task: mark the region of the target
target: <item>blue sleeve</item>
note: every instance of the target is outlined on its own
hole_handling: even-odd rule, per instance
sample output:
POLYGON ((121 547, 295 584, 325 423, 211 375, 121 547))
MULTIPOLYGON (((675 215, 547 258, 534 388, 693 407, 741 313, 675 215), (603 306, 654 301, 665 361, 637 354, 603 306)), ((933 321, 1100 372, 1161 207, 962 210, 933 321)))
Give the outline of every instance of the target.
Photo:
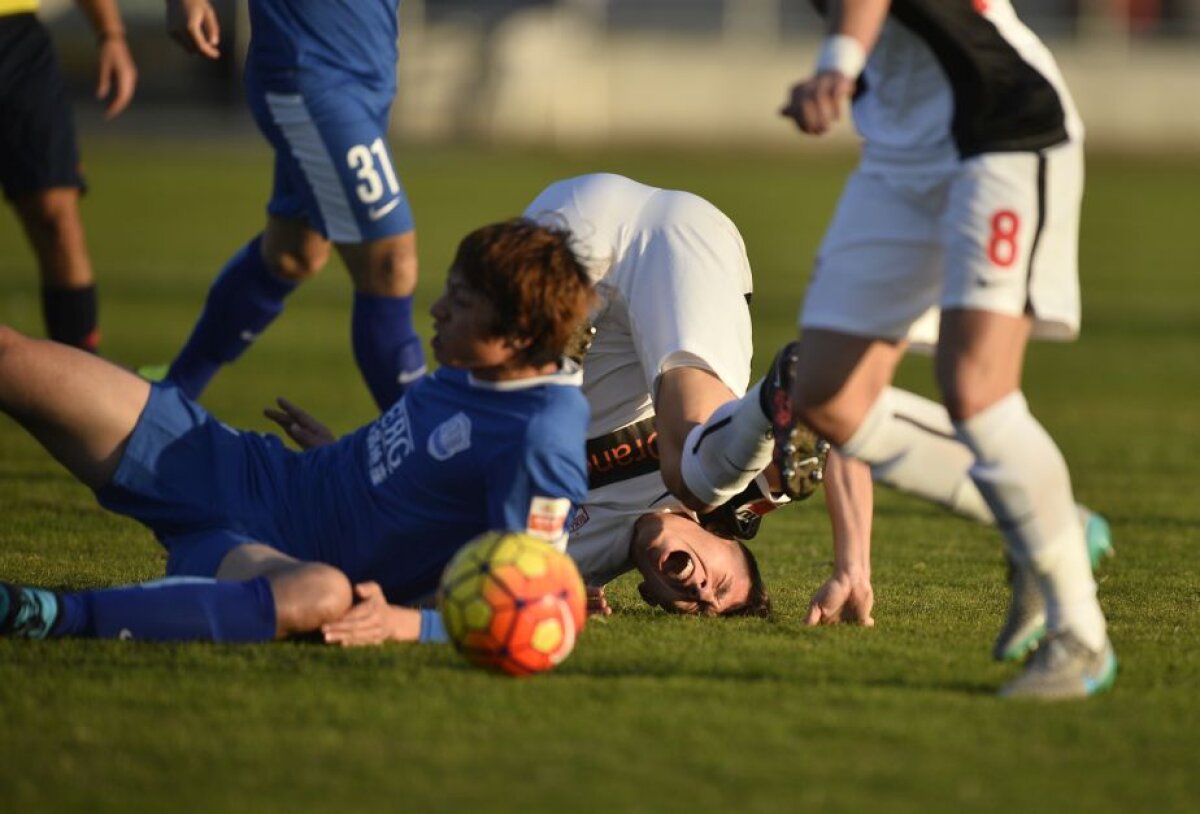
POLYGON ((587 491, 587 476, 585 446, 587 410, 580 393, 581 408, 572 398, 570 408, 541 414, 529 424, 523 440, 504 454, 494 457, 486 475, 489 525, 494 528, 532 532, 549 540, 556 540, 561 536, 575 508, 583 502, 587 491))

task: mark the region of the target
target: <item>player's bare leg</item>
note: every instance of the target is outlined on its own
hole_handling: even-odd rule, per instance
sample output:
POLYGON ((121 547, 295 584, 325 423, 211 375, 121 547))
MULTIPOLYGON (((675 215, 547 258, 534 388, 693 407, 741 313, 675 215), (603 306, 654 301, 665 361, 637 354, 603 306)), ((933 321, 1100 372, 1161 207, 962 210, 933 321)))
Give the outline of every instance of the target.
POLYGON ((340 569, 321 563, 301 561, 264 544, 251 543, 234 548, 223 559, 216 575, 219 580, 245 581, 260 577, 268 578, 275 603, 277 637, 315 632, 323 625, 341 618, 354 602, 350 581, 340 569))
POLYGON ((94 489, 108 482, 116 468, 125 445, 149 397, 150 385, 138 376, 85 352, 53 342, 28 338, 6 326, 0 326, 0 408, 28 430, 53 456, 86 485, 94 489))
POLYGON ((86 243, 85 233, 79 209, 80 191, 74 187, 60 187, 40 191, 17 199, 14 205, 37 259, 42 292, 43 312, 48 336, 57 341, 94 352, 99 344, 97 308, 93 270, 86 243))
POLYGON ((356 362, 378 406, 384 410, 401 396, 408 384, 422 376, 426 371, 422 341, 414 330, 412 296, 417 283, 418 269, 415 231, 357 244, 338 244, 337 248, 351 276, 356 291, 352 319, 352 343, 356 362))

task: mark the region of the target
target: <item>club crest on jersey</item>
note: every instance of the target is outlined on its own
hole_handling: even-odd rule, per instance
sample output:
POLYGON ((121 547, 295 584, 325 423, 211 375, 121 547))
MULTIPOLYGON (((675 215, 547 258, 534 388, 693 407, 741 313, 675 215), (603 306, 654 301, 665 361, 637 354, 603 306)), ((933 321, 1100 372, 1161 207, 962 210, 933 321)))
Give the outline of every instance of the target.
POLYGON ((554 541, 561 537, 567 520, 571 504, 569 498, 553 498, 541 496, 535 496, 531 501, 527 524, 527 533, 549 541, 554 541))
POLYGON ((460 411, 440 425, 430 434, 427 444, 427 450, 431 457, 439 461, 445 461, 457 454, 471 448, 471 423, 469 417, 460 411))
POLYGON ((378 486, 393 472, 400 466, 403 461, 415 447, 406 404, 402 399, 386 412, 368 431, 367 440, 368 470, 372 485, 378 486))

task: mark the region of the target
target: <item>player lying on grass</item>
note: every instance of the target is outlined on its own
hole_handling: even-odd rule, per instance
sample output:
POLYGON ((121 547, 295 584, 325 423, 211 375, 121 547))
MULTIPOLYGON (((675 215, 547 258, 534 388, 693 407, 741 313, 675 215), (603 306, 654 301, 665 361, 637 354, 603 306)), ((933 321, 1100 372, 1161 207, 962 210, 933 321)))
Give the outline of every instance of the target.
MULTIPOLYGON (((736 538, 752 536, 759 515, 783 502, 762 470, 771 451, 769 414, 758 384, 745 396, 752 350, 748 299, 753 285, 743 242, 733 223, 709 202, 686 192, 657 189, 616 175, 594 174, 553 183, 528 206, 525 215, 569 227, 597 288, 599 303, 590 323, 595 333, 584 362, 583 389, 593 412, 588 432, 589 492, 573 523, 568 548, 592 590, 593 610, 606 611, 600 586, 634 566, 642 573, 641 593, 648 603, 676 612, 766 613, 767 598, 752 552, 736 538), (702 511, 720 502, 717 512, 702 511)), ((986 506, 967 474, 971 456, 952 436, 944 408, 926 399, 896 390, 898 430, 908 433, 903 451, 874 470, 879 480, 978 519, 990 520, 986 506)), ((827 481, 835 541, 869 540, 870 528, 857 520, 864 510, 870 518, 870 482, 857 494, 848 494, 852 480, 832 458, 827 481)), ((832 580, 816 595, 807 620, 812 623, 853 619, 870 623, 871 596, 842 594, 842 582, 832 580)), ((289 405, 274 416, 301 446, 329 442, 333 437, 309 416, 289 405)), ((804 468, 798 467, 793 479, 797 486, 804 468)))
POLYGON ((285 449, 277 437, 235 430, 218 421, 174 387, 156 385, 89 354, 0 327, 0 409, 21 424, 109 509, 148 525, 167 551, 167 579, 143 585, 68 594, 0 584, 0 635, 232 641, 258 641, 321 630, 328 642, 417 638, 422 616, 390 606, 430 594, 446 562, 463 543, 488 529, 526 530, 552 540, 563 535, 570 504, 583 499, 587 475, 582 442, 588 415, 577 366, 560 358, 568 339, 586 314, 592 296, 585 270, 569 247, 569 233, 518 219, 482 228, 462 240, 441 297, 433 304, 433 353, 443 367, 418 382, 377 420, 329 446, 300 453, 285 449))

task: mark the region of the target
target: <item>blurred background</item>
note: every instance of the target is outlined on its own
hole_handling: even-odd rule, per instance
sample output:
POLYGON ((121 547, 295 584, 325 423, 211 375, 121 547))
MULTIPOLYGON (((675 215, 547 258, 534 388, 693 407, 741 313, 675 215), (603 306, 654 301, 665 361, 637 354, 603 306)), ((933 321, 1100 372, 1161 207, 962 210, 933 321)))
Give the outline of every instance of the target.
MULTIPOLYGON (((823 150, 853 139, 848 127, 832 140, 801 139, 775 114, 790 84, 810 72, 823 28, 808 0, 402 0, 399 93, 394 110, 393 138, 408 142, 547 145, 599 147, 655 144, 717 146, 783 145, 800 150, 823 150)), ((1091 146, 1138 150, 1200 151, 1200 0, 1015 0, 1019 14, 1053 48, 1088 126, 1091 146)), ((124 120, 112 125, 124 132, 142 129, 189 134, 253 130, 241 98, 239 63, 248 37, 245 2, 214 0, 222 20, 224 55, 216 64, 187 56, 164 35, 163 0, 120 0, 133 52, 141 71, 137 98, 124 120)), ((95 51, 90 31, 70 0, 44 0, 41 13, 52 27, 72 88, 81 100, 92 93, 95 51)), ((76 106, 83 137, 99 120, 98 105, 76 106)))

